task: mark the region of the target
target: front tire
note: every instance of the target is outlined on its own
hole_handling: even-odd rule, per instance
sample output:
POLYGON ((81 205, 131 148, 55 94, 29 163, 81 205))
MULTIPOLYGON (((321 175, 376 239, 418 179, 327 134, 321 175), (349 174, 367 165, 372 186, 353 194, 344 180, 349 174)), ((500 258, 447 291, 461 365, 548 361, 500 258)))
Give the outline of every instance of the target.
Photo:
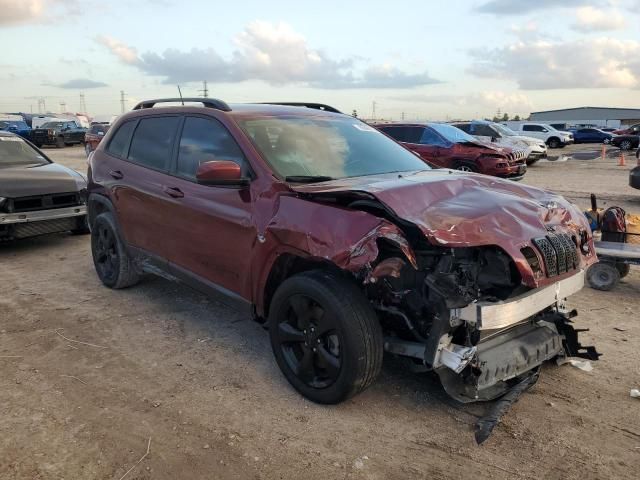
POLYGON ((114 218, 111 213, 105 212, 95 218, 91 232, 91 246, 94 265, 99 278, 105 286, 115 289, 126 288, 139 282, 139 276, 135 269, 133 262, 119 236, 114 218))
POLYGON ((328 271, 317 270, 298 274, 284 281, 276 291, 269 310, 269 331, 272 348, 278 365, 286 378, 297 391, 313 402, 324 404, 337 404, 365 390, 375 379, 380 372, 383 356, 383 334, 375 312, 365 296, 351 280, 339 274, 328 271))
POLYGON ((455 168, 460 171, 475 173, 479 172, 477 166, 472 163, 466 162, 460 162, 456 164, 455 168))
POLYGON ((87 158, 88 157, 92 151, 91 146, 90 144, 86 143, 85 143, 84 147, 87 158))
POLYGON ((559 139, 555 137, 553 137, 549 139, 547 143, 549 147, 555 149, 555 148, 559 148, 561 145, 561 143, 559 139))

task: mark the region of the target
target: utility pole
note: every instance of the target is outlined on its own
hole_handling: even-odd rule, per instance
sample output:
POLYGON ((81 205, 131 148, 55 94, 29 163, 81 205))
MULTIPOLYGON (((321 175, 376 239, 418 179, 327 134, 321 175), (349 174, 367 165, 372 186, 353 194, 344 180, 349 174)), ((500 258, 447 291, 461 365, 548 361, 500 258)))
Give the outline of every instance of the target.
POLYGON ((83 113, 87 113, 87 109, 86 104, 85 97, 84 93, 80 93, 80 112, 83 113))
POLYGON ((404 110, 401 114, 401 118, 403 122, 405 119, 405 113, 404 110))
POLYGON ((65 113, 66 109, 66 103, 63 101, 60 102, 61 113, 65 113))
POLYGON ((45 113, 46 112, 46 108, 45 101, 44 97, 40 97, 39 99, 38 97, 38 113, 41 114, 45 113))
POLYGON ((205 79, 203 82, 203 89, 197 91, 202 92, 202 94, 201 96, 205 98, 208 98, 208 89, 207 82, 205 79))
POLYGON ((125 112, 125 93, 124 91, 120 91, 120 95, 121 113, 124 114, 125 112))
POLYGON ((377 103, 378 102, 374 101, 372 103, 372 119, 375 120, 376 118, 376 107, 377 103))

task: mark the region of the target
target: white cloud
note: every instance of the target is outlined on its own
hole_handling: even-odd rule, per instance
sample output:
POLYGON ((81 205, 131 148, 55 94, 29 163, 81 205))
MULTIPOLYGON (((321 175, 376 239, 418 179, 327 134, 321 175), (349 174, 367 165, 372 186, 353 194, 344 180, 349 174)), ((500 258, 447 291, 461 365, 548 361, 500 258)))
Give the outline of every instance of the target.
POLYGON ((475 61, 468 71, 480 77, 508 79, 515 81, 523 89, 564 89, 587 88, 640 88, 640 67, 635 59, 640 58, 640 42, 629 40, 618 40, 610 38, 587 38, 567 42, 521 41, 505 47, 494 49, 479 49, 469 52, 475 61))
POLYGON ((334 59, 321 50, 310 47, 304 37, 285 22, 275 23, 256 21, 249 24, 234 40, 235 48, 230 58, 225 58, 212 48, 202 49, 194 48, 189 51, 168 49, 161 53, 149 52, 138 55, 136 49, 110 37, 100 36, 96 40, 105 46, 123 62, 137 67, 146 74, 163 77, 165 83, 197 82, 206 79, 212 82, 238 82, 248 80, 261 80, 272 85, 299 83, 319 88, 335 89, 354 88, 405 88, 438 83, 425 72, 417 73, 407 73, 392 65, 370 65, 364 68, 357 67, 363 61, 354 57, 334 59))
POLYGON ((410 103, 430 103, 451 105, 452 104, 461 107, 470 107, 466 110, 473 109, 476 111, 489 111, 494 112, 498 109, 504 112, 517 113, 527 113, 532 111, 534 106, 531 100, 526 94, 519 92, 484 91, 463 95, 403 95, 392 97, 389 99, 410 103))
POLYGON ((49 21, 63 13, 77 13, 77 0, 0 0, 0 26, 12 26, 33 23, 41 23, 49 21))
POLYGON ((592 6, 585 6, 576 10, 576 22, 572 25, 572 29, 582 33, 599 32, 603 31, 618 30, 626 28, 626 21, 624 16, 618 11, 614 9, 604 10, 598 9, 592 6))
POLYGON ((123 43, 111 37, 102 35, 95 38, 98 43, 106 47, 123 62, 127 64, 135 64, 139 61, 137 52, 135 48, 130 47, 123 43))

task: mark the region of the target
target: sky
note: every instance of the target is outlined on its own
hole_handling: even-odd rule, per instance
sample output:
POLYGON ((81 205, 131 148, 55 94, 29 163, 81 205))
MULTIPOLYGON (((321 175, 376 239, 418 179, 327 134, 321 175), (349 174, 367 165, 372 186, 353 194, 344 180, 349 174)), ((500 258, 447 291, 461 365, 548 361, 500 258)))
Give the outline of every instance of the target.
POLYGON ((640 0, 459 0, 333 1, 245 0, 236 2, 207 0, 0 0, 0 112, 38 112, 40 97, 49 111, 80 111, 81 93, 90 114, 119 114, 121 109, 120 92, 125 91, 125 109, 131 109, 139 100, 177 96, 179 84, 184 96, 200 96, 206 79, 210 96, 232 102, 271 101, 301 101, 327 103, 345 112, 357 111, 360 117, 375 118, 448 120, 492 117, 498 111, 526 116, 533 111, 583 106, 640 107, 640 0))

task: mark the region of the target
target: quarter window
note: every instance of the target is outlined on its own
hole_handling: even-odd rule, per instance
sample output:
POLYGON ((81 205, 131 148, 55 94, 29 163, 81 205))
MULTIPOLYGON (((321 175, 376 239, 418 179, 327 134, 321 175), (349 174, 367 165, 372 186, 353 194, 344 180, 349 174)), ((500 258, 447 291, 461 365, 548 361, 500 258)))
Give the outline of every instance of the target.
POLYGON ((184 126, 180 142, 177 166, 177 174, 194 179, 198 168, 201 163, 224 160, 236 162, 246 171, 246 161, 240 148, 225 127, 216 120, 197 117, 187 117, 184 126))
POLYGON ((114 156, 122 158, 126 158, 130 138, 136 123, 135 121, 130 121, 123 124, 113 136, 107 148, 108 153, 114 156))
POLYGON ((175 134, 180 118, 176 116, 174 117, 156 117, 141 119, 134 133, 131 143, 128 158, 131 162, 158 170, 167 170, 171 158, 175 134))
POLYGON ((525 131, 542 132, 546 131, 542 126, 536 125, 524 125, 522 129, 525 131))

